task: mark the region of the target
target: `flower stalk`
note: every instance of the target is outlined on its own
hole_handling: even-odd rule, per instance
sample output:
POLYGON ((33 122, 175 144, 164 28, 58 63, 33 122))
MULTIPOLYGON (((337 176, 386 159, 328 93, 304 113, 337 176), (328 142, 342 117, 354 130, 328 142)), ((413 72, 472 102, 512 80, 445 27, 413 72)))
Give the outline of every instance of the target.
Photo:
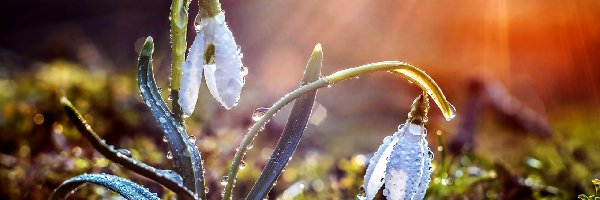
POLYGON ((170 87, 170 96, 172 100, 172 108, 175 117, 182 125, 184 120, 182 110, 178 103, 179 95, 179 91, 182 72, 182 66, 185 60, 185 54, 187 47, 186 37, 188 24, 188 11, 190 0, 173 0, 171 5, 170 21, 171 47, 171 64, 170 87))

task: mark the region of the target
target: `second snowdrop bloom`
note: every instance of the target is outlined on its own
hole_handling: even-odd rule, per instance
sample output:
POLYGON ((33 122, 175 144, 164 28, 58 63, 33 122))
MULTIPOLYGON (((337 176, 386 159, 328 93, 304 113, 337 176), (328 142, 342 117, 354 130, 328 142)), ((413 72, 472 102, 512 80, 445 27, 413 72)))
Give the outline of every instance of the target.
POLYGON ((199 88, 204 74, 209 91, 216 100, 227 109, 229 109, 236 105, 239 99, 242 88, 245 82, 244 78, 247 73, 247 69, 243 65, 241 61, 242 56, 231 32, 225 21, 225 14, 222 12, 213 17, 203 18, 196 27, 197 34, 195 38, 186 60, 182 67, 182 76, 178 102, 185 114, 189 116, 193 113, 198 96, 199 88))
POLYGON ((388 199, 396 200, 407 199, 423 199, 430 180, 432 156, 426 137, 426 130, 423 126, 427 120, 427 116, 428 103, 427 96, 419 96, 414 102, 407 122, 399 127, 398 131, 391 136, 387 136, 375 154, 370 160, 365 176, 364 185, 364 194, 359 194, 359 199, 373 199, 384 185, 383 194, 388 199))

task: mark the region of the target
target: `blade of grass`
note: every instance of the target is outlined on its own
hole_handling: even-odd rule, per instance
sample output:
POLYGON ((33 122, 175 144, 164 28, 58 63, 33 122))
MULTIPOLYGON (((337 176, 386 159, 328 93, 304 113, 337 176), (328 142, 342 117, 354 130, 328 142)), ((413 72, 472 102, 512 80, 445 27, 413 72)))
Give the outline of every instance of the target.
MULTIPOLYGON (((268 162, 263 169, 259 177, 252 188, 246 199, 262 199, 266 196, 276 180, 280 175, 290 159, 294 151, 298 145, 306 127, 311 114, 317 91, 315 90, 307 93, 295 100, 291 112, 281 136, 274 149, 268 162)), ((316 80, 320 77, 323 57, 322 49, 320 44, 317 44, 308 62, 301 85, 305 85, 316 80)))
POLYGON ((117 176, 105 174, 84 174, 71 178, 64 182, 56 188, 52 194, 49 199, 52 200, 60 200, 65 199, 73 192, 83 185, 87 183, 91 183, 102 186, 115 192, 127 199, 154 200, 159 200, 159 198, 156 194, 151 192, 147 189, 127 179, 122 178, 117 176))
POLYGON ((205 199, 203 171, 201 158, 198 150, 195 145, 191 143, 185 129, 182 124, 175 119, 174 114, 171 113, 159 93, 154 79, 152 63, 153 43, 151 37, 148 37, 142 49, 138 63, 138 83, 143 98, 160 128, 162 129, 165 136, 171 153, 173 157, 173 164, 175 171, 183 177, 183 185, 192 190, 203 199, 205 199))

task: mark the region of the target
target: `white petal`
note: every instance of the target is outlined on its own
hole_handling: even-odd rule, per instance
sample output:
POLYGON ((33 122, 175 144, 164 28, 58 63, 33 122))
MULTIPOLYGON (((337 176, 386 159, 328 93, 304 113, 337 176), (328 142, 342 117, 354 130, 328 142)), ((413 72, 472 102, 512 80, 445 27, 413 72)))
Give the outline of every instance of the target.
POLYGON ((402 127, 394 135, 385 137, 382 144, 378 149, 374 155, 370 160, 365 176, 363 186, 366 192, 367 198, 369 200, 374 198, 384 182, 383 182, 386 172, 386 166, 392 153, 393 147, 398 143, 400 134, 406 131, 406 128, 402 127))
MULTIPOLYGON (((424 198, 425 195, 431 179, 432 167, 432 157, 428 157, 430 156, 428 154, 425 158, 424 164, 422 168, 423 173, 421 177, 421 180, 419 184, 417 192, 414 197, 413 199, 419 200, 424 198)), ((427 140, 424 140, 424 145, 426 153, 431 151, 429 147, 427 147, 427 140)))
POLYGON ((198 97, 199 88, 202 81, 202 75, 204 60, 205 45, 204 40, 204 34, 201 30, 200 32, 198 32, 190 50, 188 54, 187 58, 182 67, 182 73, 179 92, 179 96, 178 103, 181 107, 185 115, 189 116, 193 113, 198 97))
MULTIPOLYGON (((386 172, 384 195, 389 199, 395 200, 408 199, 414 199, 417 193, 426 193, 420 189, 424 170, 425 161, 428 157, 428 153, 425 138, 425 131, 423 127, 415 124, 410 124, 407 129, 410 134, 404 134, 392 151, 391 158, 386 167, 387 173, 386 172)), ((424 187, 425 191, 428 187, 424 187)))
POLYGON ((241 90, 245 82, 244 77, 245 75, 242 70, 243 66, 241 61, 241 57, 239 53, 234 39, 232 33, 224 21, 221 25, 215 20, 216 27, 214 36, 215 56, 215 62, 216 66, 211 66, 210 71, 208 66, 206 66, 205 76, 207 85, 210 92, 216 100, 220 102, 226 109, 229 109, 237 104, 240 96, 241 90))

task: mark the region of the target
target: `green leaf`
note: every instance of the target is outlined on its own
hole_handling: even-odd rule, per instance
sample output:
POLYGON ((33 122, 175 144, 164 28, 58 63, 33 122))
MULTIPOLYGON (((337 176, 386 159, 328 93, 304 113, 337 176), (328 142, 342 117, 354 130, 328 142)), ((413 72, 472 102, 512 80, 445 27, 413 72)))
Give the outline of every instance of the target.
POLYGON ((162 170, 156 169, 119 152, 119 149, 115 149, 112 145, 108 145, 105 141, 100 138, 77 110, 66 97, 61 97, 61 103, 70 119, 74 124, 78 130, 92 145, 95 149, 108 159, 125 167, 137 173, 161 184, 180 195, 185 199, 194 199, 192 192, 181 186, 181 181, 176 178, 171 173, 167 173, 167 170, 162 170))
POLYGON ((190 142, 189 137, 184 126, 177 121, 161 97, 153 75, 152 56, 154 46, 152 38, 148 37, 143 46, 140 55, 138 63, 138 85, 140 89, 142 97, 149 108, 154 118, 163 132, 168 144, 171 153, 173 157, 173 165, 177 173, 184 177, 183 182, 188 189, 192 189, 203 199, 205 199, 204 186, 204 182, 201 157, 196 146, 190 142))
MULTIPOLYGON (((306 127, 311 114, 317 91, 318 90, 313 90, 296 99, 293 105, 290 115, 280 138, 268 162, 263 169, 260 176, 255 183, 246 199, 262 199, 266 196, 276 180, 280 175, 290 159, 299 142, 306 127)), ((301 85, 305 85, 316 80, 320 77, 323 57, 322 49, 320 44, 317 44, 308 62, 301 85)))
POLYGON ((91 183, 102 186, 115 192, 119 194, 125 198, 131 200, 158 200, 159 198, 155 193, 151 193, 148 189, 141 186, 127 179, 121 178, 113 175, 103 174, 84 174, 72 178, 67 180, 55 189, 53 193, 49 199, 53 200, 64 199, 84 184, 91 183))

